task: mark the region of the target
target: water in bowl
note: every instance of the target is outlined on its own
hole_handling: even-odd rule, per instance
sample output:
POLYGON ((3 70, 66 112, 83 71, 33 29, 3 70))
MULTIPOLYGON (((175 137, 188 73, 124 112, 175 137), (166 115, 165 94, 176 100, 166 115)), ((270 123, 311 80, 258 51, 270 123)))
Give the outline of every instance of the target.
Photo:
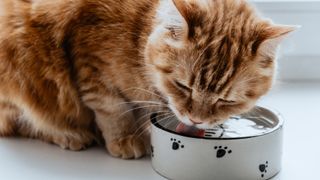
MULTIPOLYGON (((271 132, 277 128, 279 124, 279 120, 277 116, 262 108, 257 108, 247 113, 239 116, 235 116, 226 121, 222 124, 218 125, 211 129, 201 130, 197 129, 194 127, 187 127, 188 130, 182 133, 182 134, 195 137, 214 138, 244 138, 249 137, 260 136, 271 132)), ((169 119, 165 120, 159 121, 159 124, 165 128, 175 132, 181 123, 179 123, 177 119, 169 119)))

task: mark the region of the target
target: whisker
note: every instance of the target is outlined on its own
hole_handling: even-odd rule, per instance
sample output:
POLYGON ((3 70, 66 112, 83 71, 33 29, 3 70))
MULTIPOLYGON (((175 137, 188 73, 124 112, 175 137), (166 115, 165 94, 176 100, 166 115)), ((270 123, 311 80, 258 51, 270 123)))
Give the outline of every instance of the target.
MULTIPOLYGON (((172 123, 176 123, 176 121, 170 120, 164 125, 163 126, 164 128, 168 128, 172 123)), ((175 116, 171 116, 170 118, 167 119, 171 119, 175 116)))
POLYGON ((241 80, 237 83, 241 84, 244 84, 250 81, 257 79, 257 77, 246 77, 248 78, 243 78, 243 80, 241 80))
POLYGON ((151 125, 150 124, 146 127, 145 128, 145 129, 140 132, 142 133, 137 134, 137 137, 139 137, 143 135, 146 131, 150 130, 151 125))
MULTIPOLYGON (((142 123, 137 129, 134 133, 134 134, 139 133, 137 132, 147 124, 151 122, 149 121, 145 121, 147 122, 142 123)), ((169 112, 162 115, 157 116, 159 117, 166 116, 169 114, 171 114, 171 112, 169 112)), ((151 112, 151 114, 152 114, 152 113, 151 112)))
POLYGON ((175 117, 175 115, 170 115, 172 116, 168 116, 161 119, 156 122, 159 123, 167 120, 171 118, 175 117))
MULTIPOLYGON (((166 120, 175 116, 176 115, 172 115, 172 116, 165 117, 160 120, 157 121, 158 123, 166 120)), ((142 135, 146 130, 147 130, 149 129, 146 129, 150 127, 150 123, 149 126, 136 136, 138 136, 138 137, 142 135)), ((139 129, 139 130, 144 127, 145 126, 141 126, 139 129)), ((147 125, 147 123, 144 123, 144 125, 147 125)), ((148 123, 150 122, 148 121, 147 121, 148 123)), ((139 132, 137 131, 136 131, 137 133, 139 132)))
POLYGON ((140 117, 138 117, 140 118, 136 120, 137 123, 144 119, 145 117, 150 116, 151 116, 151 114, 155 113, 159 114, 160 113, 169 113, 169 114, 173 112, 169 111, 157 111, 155 112, 151 112, 147 113, 144 115, 140 117))
POLYGON ((158 107, 158 105, 149 105, 145 106, 141 106, 134 108, 128 110, 123 113, 122 113, 118 116, 119 118, 126 114, 127 113, 128 113, 135 110, 142 109, 150 107, 158 107))
MULTIPOLYGON (((145 128, 147 129, 145 129, 140 133, 137 135, 139 137, 140 136, 148 130, 149 130, 150 127, 150 123, 148 127, 145 128)), ((163 121, 171 118, 175 116, 174 115, 172 116, 171 116, 167 118, 160 120, 161 121, 163 121)), ((171 123, 170 121, 169 123, 171 123)), ((160 121, 158 121, 158 122, 159 122, 160 121)))
POLYGON ((166 104, 155 101, 132 101, 128 102, 123 102, 116 105, 130 104, 136 104, 140 103, 141 104, 145 103, 148 104, 146 103, 151 104, 156 104, 160 105, 167 106, 166 104))
POLYGON ((130 88, 129 88, 125 90, 121 91, 123 92, 134 89, 135 90, 139 90, 150 94, 158 97, 166 101, 168 100, 158 94, 155 93, 149 90, 136 87, 132 87, 130 88))

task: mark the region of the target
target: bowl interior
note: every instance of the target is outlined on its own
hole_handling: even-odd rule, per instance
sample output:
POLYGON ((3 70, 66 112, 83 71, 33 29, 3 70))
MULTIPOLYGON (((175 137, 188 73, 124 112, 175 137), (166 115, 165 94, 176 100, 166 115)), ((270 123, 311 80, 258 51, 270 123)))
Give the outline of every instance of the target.
POLYGON ((267 134, 272 132, 279 128, 283 125, 283 122, 279 115, 273 111, 269 110, 265 108, 257 106, 249 112, 238 116, 234 116, 222 124, 218 125, 213 128, 204 130, 203 136, 197 136, 189 134, 180 134, 176 132, 176 127, 180 124, 179 120, 174 117, 169 118, 163 115, 159 114, 154 114, 151 119, 153 124, 157 127, 162 129, 171 133, 177 134, 194 138, 217 139, 230 139, 247 138, 259 136, 267 134))

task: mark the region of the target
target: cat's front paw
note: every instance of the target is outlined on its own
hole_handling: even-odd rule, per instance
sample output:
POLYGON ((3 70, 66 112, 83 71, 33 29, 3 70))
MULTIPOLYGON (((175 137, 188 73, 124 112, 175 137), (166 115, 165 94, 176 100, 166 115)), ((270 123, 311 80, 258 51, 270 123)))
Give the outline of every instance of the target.
POLYGON ((130 135, 125 137, 111 141, 112 142, 107 143, 107 148, 110 154, 115 157, 119 157, 125 159, 135 159, 139 158, 143 156, 147 153, 146 148, 146 143, 144 143, 143 139, 139 137, 132 135, 130 135))
POLYGON ((90 132, 86 132, 84 131, 79 133, 72 132, 68 132, 71 134, 66 135, 62 133, 60 134, 54 135, 52 139, 52 142, 58 145, 62 148, 64 149, 68 149, 74 151, 79 151, 85 149, 92 144, 94 140, 94 136, 90 132))

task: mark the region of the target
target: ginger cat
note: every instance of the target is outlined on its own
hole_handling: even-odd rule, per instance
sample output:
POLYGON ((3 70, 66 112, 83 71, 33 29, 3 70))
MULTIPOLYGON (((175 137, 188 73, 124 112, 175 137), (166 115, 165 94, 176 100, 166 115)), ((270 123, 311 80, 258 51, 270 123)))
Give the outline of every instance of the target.
POLYGON ((112 156, 124 158, 139 158, 147 153, 148 145, 148 135, 145 130, 151 112, 167 112, 168 116, 174 114, 184 123, 202 128, 213 126, 233 115, 245 112, 252 108, 257 100, 271 88, 274 77, 277 47, 287 34, 294 31, 294 27, 275 24, 258 16, 254 9, 244 0, 0 0, 0 136, 17 135, 39 139, 56 144, 66 149, 77 150, 84 149, 99 138, 97 127, 106 143, 106 147, 112 156))

